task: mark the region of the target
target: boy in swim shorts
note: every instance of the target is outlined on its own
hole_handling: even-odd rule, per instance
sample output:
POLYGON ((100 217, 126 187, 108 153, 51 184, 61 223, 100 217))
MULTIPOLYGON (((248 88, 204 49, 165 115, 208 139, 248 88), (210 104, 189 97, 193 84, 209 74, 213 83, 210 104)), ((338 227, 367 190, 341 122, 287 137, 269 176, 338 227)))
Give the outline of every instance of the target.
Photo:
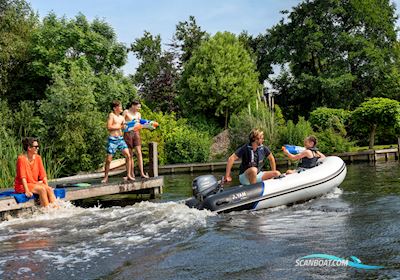
POLYGON ((123 110, 121 102, 117 100, 114 100, 111 105, 113 111, 109 114, 107 122, 107 128, 109 132, 107 147, 107 155, 105 161, 105 176, 101 183, 107 183, 110 166, 111 161, 117 150, 120 150, 124 156, 126 161, 127 180, 134 180, 134 177, 132 176, 131 159, 128 147, 126 143, 123 138, 122 130, 125 125, 125 121, 123 116, 121 114, 123 110))

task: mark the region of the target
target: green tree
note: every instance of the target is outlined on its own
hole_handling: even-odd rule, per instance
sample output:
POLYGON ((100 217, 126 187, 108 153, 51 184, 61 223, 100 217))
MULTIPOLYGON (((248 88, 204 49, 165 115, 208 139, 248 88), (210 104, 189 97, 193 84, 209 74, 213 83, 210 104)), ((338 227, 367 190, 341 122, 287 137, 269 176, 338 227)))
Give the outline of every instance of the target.
POLYGON ((258 37, 255 51, 258 57, 257 65, 261 75, 261 80, 267 79, 272 72, 271 64, 277 64, 282 66, 281 75, 271 81, 280 94, 276 99, 278 104, 286 109, 286 115, 293 118, 299 115, 304 115, 316 108, 325 106, 348 109, 356 107, 368 97, 387 97, 395 99, 400 99, 399 77, 399 55, 395 26, 396 22, 395 7, 389 0, 317 0, 313 1, 304 1, 297 6, 283 19, 265 34, 258 37))
POLYGON ((221 33, 219 31, 215 36, 204 42, 197 50, 185 66, 182 76, 180 87, 181 91, 180 100, 188 115, 193 114, 200 114, 210 118, 219 117, 226 129, 231 114, 240 111, 244 104, 246 106, 252 96, 256 96, 257 89, 259 86, 254 64, 248 53, 244 47, 234 35, 228 32, 221 33))
POLYGON ((122 75, 122 73, 109 74, 101 73, 95 77, 94 82, 95 83, 94 94, 97 105, 98 110, 102 113, 106 113, 110 112, 110 105, 113 100, 120 100, 124 107, 128 105, 131 100, 137 99, 137 91, 132 82, 130 78, 122 75))
POLYGON ((209 34, 206 32, 201 30, 201 27, 197 25, 196 20, 194 16, 189 16, 189 21, 179 22, 176 26, 176 31, 173 37, 173 41, 171 45, 174 49, 177 54, 179 60, 180 68, 182 68, 185 63, 189 61, 193 54, 203 41, 209 39, 209 34))
POLYGON ((369 130, 369 148, 372 149, 374 145, 375 141, 375 136, 378 129, 383 129, 386 127, 395 127, 398 133, 400 126, 400 102, 393 100, 385 98, 372 98, 367 101, 363 102, 359 107, 354 110, 351 116, 351 125, 357 128, 362 129, 366 126, 369 130))
POLYGON ((342 136, 346 136, 347 132, 346 131, 346 124, 347 124, 351 114, 349 111, 342 109, 337 109, 322 107, 320 107, 311 112, 309 120, 314 129, 318 131, 324 131, 322 130, 332 129, 337 132, 341 134, 342 136))
POLYGON ((79 171, 86 171, 95 169, 103 161, 106 132, 105 126, 106 114, 99 113, 96 107, 96 102, 94 93, 95 83, 95 77, 91 68, 84 58, 78 61, 70 64, 70 72, 65 72, 63 67, 55 65, 52 66, 53 77, 54 83, 47 89, 46 94, 47 99, 41 102, 40 109, 45 124, 48 130, 45 139, 45 143, 50 143, 54 145, 54 152, 59 156, 58 160, 64 160, 63 174, 73 174, 79 171))
POLYGON ((140 62, 136 72, 133 77, 134 83, 138 86, 140 95, 152 109, 164 112, 173 112, 178 110, 176 99, 176 85, 178 77, 178 73, 174 63, 174 57, 172 53, 167 51, 162 51, 161 46, 161 39, 160 35, 154 36, 145 30, 143 37, 136 39, 134 43, 131 44, 131 51, 133 51, 140 62))
POLYGON ((31 39, 33 31, 38 26, 38 18, 32 10, 30 6, 26 1, 20 0, 0 0, 0 97, 5 97, 10 100, 14 94, 15 83, 24 76, 27 62, 28 64, 29 51, 31 47, 31 39))
POLYGON ((40 25, 32 34, 32 46, 29 53, 30 57, 24 80, 19 80, 19 86, 14 91, 19 93, 14 97, 18 100, 25 100, 27 99, 37 101, 45 98, 45 90, 51 84, 53 75, 53 68, 49 65, 58 65, 63 67, 68 73, 71 60, 75 61, 84 57, 90 67, 92 72, 97 75, 104 74, 114 74, 120 71, 120 67, 126 63, 127 57, 127 50, 124 45, 116 41, 116 35, 112 28, 106 23, 98 19, 89 22, 84 15, 78 14, 74 19, 58 18, 53 12, 45 17, 40 25))

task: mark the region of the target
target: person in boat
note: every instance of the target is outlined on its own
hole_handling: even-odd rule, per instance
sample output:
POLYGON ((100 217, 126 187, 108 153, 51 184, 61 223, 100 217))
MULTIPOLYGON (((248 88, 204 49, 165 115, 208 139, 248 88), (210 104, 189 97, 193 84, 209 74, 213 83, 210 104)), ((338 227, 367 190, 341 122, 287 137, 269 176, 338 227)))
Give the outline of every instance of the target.
MULTIPOLYGON (((143 159, 142 155, 141 144, 140 129, 136 130, 131 130, 127 132, 124 132, 124 138, 129 148, 131 158, 132 174, 134 177, 134 170, 133 172, 134 167, 133 154, 135 150, 137 158, 140 174, 142 178, 148 178, 148 175, 145 174, 143 168, 143 159)), ((141 117, 141 112, 140 114, 141 105, 139 101, 136 100, 131 102, 128 108, 123 113, 126 122, 130 122, 130 121, 134 120, 139 124, 141 117)))
POLYGON ((126 123, 123 116, 121 114, 123 111, 121 102, 115 99, 111 104, 112 110, 108 117, 107 124, 107 128, 109 132, 107 147, 107 155, 105 161, 105 176, 101 183, 107 183, 110 166, 113 156, 116 154, 117 150, 120 150, 124 156, 126 160, 126 164, 127 180, 136 180, 132 175, 131 158, 128 147, 126 143, 123 138, 122 129, 125 127, 126 123))
POLYGON ((240 166, 239 177, 240 183, 243 185, 248 185, 263 181, 280 175, 280 172, 276 168, 276 164, 275 159, 269 148, 263 145, 264 135, 262 131, 254 128, 249 135, 249 143, 245 144, 237 149, 228 159, 226 168, 225 181, 228 182, 232 181, 231 172, 232 167, 235 161, 241 159, 242 161, 240 166), (262 171, 262 166, 263 168, 265 158, 268 158, 271 167, 271 171, 262 171))
POLYGON ((38 153, 39 147, 39 142, 36 138, 30 137, 26 137, 22 142, 24 153, 18 156, 16 164, 16 176, 14 182, 14 188, 16 193, 24 193, 27 197, 31 197, 35 194, 39 195, 40 206, 46 207, 52 204, 56 207, 55 203, 56 199, 52 188, 48 184, 47 176, 41 157, 38 153))
POLYGON ((321 159, 325 158, 325 154, 324 156, 316 147, 317 143, 317 139, 316 137, 311 135, 311 136, 306 137, 304 140, 304 146, 305 150, 295 155, 290 153, 287 149, 283 147, 283 151, 286 156, 288 156, 289 159, 294 160, 300 160, 300 162, 297 169, 295 170, 288 170, 287 169, 286 174, 292 174, 292 173, 304 171, 304 170, 312 168, 316 166, 319 159, 321 159))

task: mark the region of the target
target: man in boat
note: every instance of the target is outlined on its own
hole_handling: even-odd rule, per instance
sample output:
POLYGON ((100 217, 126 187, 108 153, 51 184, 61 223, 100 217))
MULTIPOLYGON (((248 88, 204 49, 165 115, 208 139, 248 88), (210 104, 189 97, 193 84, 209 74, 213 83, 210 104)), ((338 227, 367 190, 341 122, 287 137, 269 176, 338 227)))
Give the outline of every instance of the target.
POLYGON ((117 100, 114 100, 111 105, 112 109, 108 117, 107 124, 107 128, 109 132, 107 147, 107 154, 105 162, 105 175, 102 183, 108 183, 108 175, 111 161, 117 150, 121 150, 122 154, 125 156, 126 164, 127 180, 136 180, 132 175, 131 158, 128 147, 122 136, 122 130, 126 124, 124 118, 121 114, 123 110, 121 102, 117 100))
POLYGON ((245 144, 239 148, 228 158, 225 177, 225 181, 228 182, 232 181, 231 172, 232 167, 235 161, 241 159, 242 161, 240 167, 239 178, 241 185, 248 185, 263 181, 280 175, 281 174, 276 168, 276 164, 275 159, 269 148, 263 145, 264 135, 262 131, 258 129, 253 129, 249 135, 249 143, 245 144), (263 168, 265 158, 268 158, 271 167, 271 171, 262 171, 262 166, 263 168))
POLYGON ((297 170, 287 170, 285 174, 291 174, 296 172, 300 172, 317 166, 318 159, 323 159, 326 157, 316 148, 317 142, 317 138, 312 135, 304 138, 304 147, 305 149, 301 152, 295 155, 291 153, 284 147, 282 149, 284 153, 289 159, 294 160, 300 160, 297 170))

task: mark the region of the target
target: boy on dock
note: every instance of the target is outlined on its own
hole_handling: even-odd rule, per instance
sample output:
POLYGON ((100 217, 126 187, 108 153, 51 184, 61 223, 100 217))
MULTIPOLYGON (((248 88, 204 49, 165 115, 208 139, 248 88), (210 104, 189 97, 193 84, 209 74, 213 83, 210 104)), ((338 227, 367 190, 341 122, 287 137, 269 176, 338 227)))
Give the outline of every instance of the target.
POLYGON ((123 138, 122 130, 126 124, 124 118, 121 114, 123 110, 121 102, 117 100, 114 100, 111 105, 112 109, 108 117, 107 124, 107 128, 109 132, 107 147, 107 155, 105 161, 105 176, 101 183, 107 183, 111 160, 117 151, 120 149, 126 160, 126 164, 127 180, 136 180, 132 175, 131 158, 128 147, 126 143, 123 138))
MULTIPOLYGON (((133 158, 134 154, 133 152, 135 149, 138 161, 138 165, 141 177, 145 179, 149 176, 144 173, 143 164, 143 156, 142 156, 140 130, 132 130, 124 133, 124 139, 128 146, 130 151, 131 161, 132 170, 134 170, 134 165, 133 158)), ((141 117, 141 112, 140 114, 141 105, 139 101, 136 100, 131 102, 128 108, 123 113, 126 122, 130 122, 130 121, 134 120, 139 124, 141 117)), ((132 176, 134 176, 134 171, 132 171, 132 176)))

